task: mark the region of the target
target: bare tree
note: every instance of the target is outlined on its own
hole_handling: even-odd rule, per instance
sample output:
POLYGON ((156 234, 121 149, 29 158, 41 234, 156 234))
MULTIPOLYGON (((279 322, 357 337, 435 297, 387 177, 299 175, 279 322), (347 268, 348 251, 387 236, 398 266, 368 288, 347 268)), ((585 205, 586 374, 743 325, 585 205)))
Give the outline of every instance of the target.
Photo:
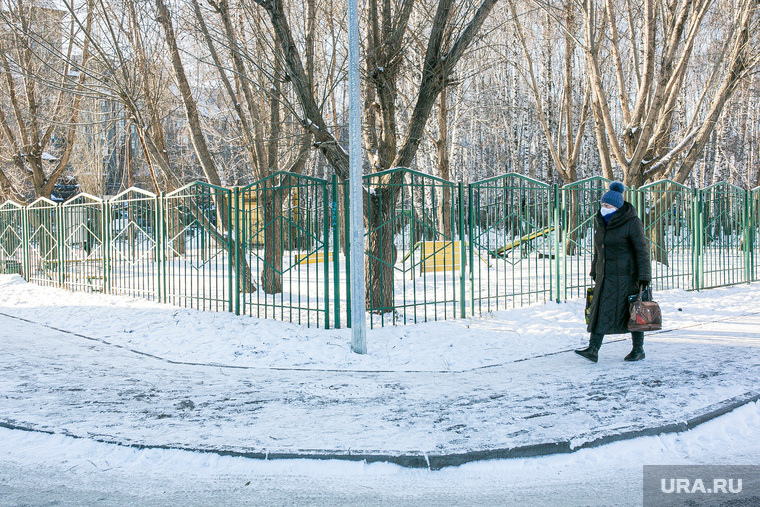
MULTIPOLYGON (((594 110, 601 120, 597 124, 600 154, 604 167, 610 167, 613 160, 622 170, 624 183, 637 186, 672 174, 677 182, 684 182, 698 159, 724 108, 737 86, 757 62, 755 34, 757 30, 757 3, 750 0, 739 0, 727 5, 708 0, 682 0, 664 3, 651 0, 614 2, 605 0, 600 8, 597 1, 585 0, 583 5, 587 70, 592 91, 594 110), (685 93, 685 83, 698 72, 704 73, 704 67, 695 68, 692 61, 695 46, 705 31, 720 29, 725 42, 701 91, 698 102, 691 107, 691 117, 686 129, 680 131, 675 128, 674 119, 679 98, 685 93), (721 28, 703 23, 710 13, 723 7, 734 13, 721 28), (616 85, 605 84, 602 58, 612 58, 616 85), (632 66, 623 64, 625 54, 633 60, 632 66), (618 123, 613 119, 618 115, 623 119, 618 123), (624 24, 627 30, 624 35, 620 29, 624 24)), ((713 16, 715 23, 722 18, 713 16)))
MULTIPOLYGON (((561 99, 557 104, 556 116, 559 122, 553 120, 547 113, 553 113, 551 106, 544 98, 544 94, 551 82, 539 82, 534 66, 534 59, 530 49, 531 44, 525 31, 514 0, 509 0, 509 6, 518 39, 522 48, 526 67, 523 74, 534 99, 537 113, 543 136, 555 169, 565 184, 573 183, 578 180, 577 164, 581 153, 581 147, 589 112, 590 88, 578 74, 575 63, 577 25, 576 20, 576 2, 569 0, 564 1, 562 16, 564 43, 560 51, 563 63, 563 82, 561 99), (580 110, 579 118, 576 122, 575 115, 580 110)), ((572 240, 567 242, 567 254, 573 254, 576 243, 575 236, 578 232, 578 214, 571 211, 567 218, 572 240)), ((569 210, 576 210, 579 197, 577 192, 570 192, 569 210)), ((551 55, 547 53, 546 58, 551 60, 551 55)))
MULTIPOLYGON (((254 46, 248 46, 242 42, 246 31, 259 24, 258 19, 237 23, 232 19, 230 6, 227 0, 209 2, 220 21, 220 33, 212 34, 199 4, 193 0, 194 14, 229 101, 233 106, 242 135, 248 150, 250 164, 259 180, 265 179, 265 190, 258 195, 264 209, 264 234, 265 256, 261 279, 265 292, 274 294, 282 292, 282 262, 280 217, 292 187, 290 178, 286 175, 275 176, 280 170, 282 125, 281 110, 283 104, 290 105, 282 89, 284 79, 280 59, 267 54, 266 35, 259 31, 254 46), (272 60, 272 68, 262 69, 260 64, 254 67, 246 62, 272 60), (231 71, 235 77, 234 86, 226 74, 231 71), (267 83, 261 83, 259 77, 266 74, 267 83), (270 114, 265 120, 266 109, 270 114)), ((314 0, 307 0, 306 40, 306 70, 309 87, 313 89, 314 57, 314 45, 316 9, 314 0)), ((301 138, 300 145, 285 172, 291 174, 297 174, 303 171, 307 159, 311 136, 306 132, 301 138)), ((255 18, 258 14, 240 9, 255 18)))
MULTIPOLYGON (((23 202, 26 184, 30 183, 35 197, 50 197, 56 182, 66 169, 75 145, 78 119, 87 66, 90 60, 89 44, 85 39, 79 65, 72 66, 72 52, 74 48, 78 13, 72 11, 65 50, 61 46, 64 38, 62 31, 65 12, 43 7, 33 2, 25 3, 21 0, 15 4, 0 5, 0 19, 3 25, 0 35, 0 69, 3 93, 8 104, 0 104, 0 139, 7 148, 3 158, 11 163, 20 177, 21 189, 13 184, 0 166, 0 186, 5 194, 23 202), (11 111, 12 119, 4 112, 5 106, 11 111)), ((92 25, 92 0, 86 4, 84 25, 88 30, 92 25)))
MULTIPOLYGON (((377 131, 369 133, 370 142, 365 141, 373 168, 408 167, 413 162, 423 136, 425 126, 439 94, 445 87, 455 67, 478 32, 497 0, 485 0, 477 6, 450 45, 444 43, 455 13, 453 0, 439 0, 431 25, 416 96, 405 133, 399 136, 395 108, 398 70, 403 57, 403 40, 415 0, 403 0, 395 11, 390 2, 378 2, 371 0, 368 5, 368 23, 367 68, 368 80, 372 81, 376 99, 373 103, 379 124, 366 120, 369 128, 377 131)), ((256 0, 257 4, 268 13, 277 41, 277 45, 295 89, 302 112, 304 127, 313 134, 319 149, 342 179, 348 178, 348 155, 328 129, 320 109, 310 88, 298 47, 294 40, 282 0, 256 0)), ((365 218, 369 231, 367 265, 368 287, 367 297, 371 304, 388 311, 393 308, 394 284, 381 282, 393 279, 393 253, 392 234, 381 234, 379 224, 389 223, 395 210, 401 174, 395 173, 382 180, 379 186, 366 196, 365 218)))

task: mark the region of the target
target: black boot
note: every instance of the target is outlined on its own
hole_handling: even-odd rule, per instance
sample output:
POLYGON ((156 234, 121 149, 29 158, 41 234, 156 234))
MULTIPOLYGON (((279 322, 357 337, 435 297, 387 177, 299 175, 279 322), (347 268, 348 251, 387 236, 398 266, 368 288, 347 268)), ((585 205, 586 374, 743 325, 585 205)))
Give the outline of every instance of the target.
POLYGON ((631 351, 624 359, 626 361, 637 361, 641 360, 645 358, 645 354, 643 348, 643 341, 644 337, 643 332, 632 332, 633 347, 631 351))
POLYGON ((575 353, 584 357, 595 363, 598 361, 598 348, 590 345, 587 348, 575 350, 575 353))
POLYGON ((588 348, 575 350, 575 353, 586 358, 591 361, 595 363, 598 361, 598 351, 602 343, 603 335, 592 334, 590 337, 588 348))

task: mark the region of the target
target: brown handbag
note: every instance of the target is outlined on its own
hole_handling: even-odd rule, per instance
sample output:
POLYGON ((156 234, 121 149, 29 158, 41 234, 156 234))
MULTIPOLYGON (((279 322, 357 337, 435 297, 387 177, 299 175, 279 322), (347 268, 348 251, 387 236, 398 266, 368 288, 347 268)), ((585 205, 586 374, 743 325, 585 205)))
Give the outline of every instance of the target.
POLYGON ((639 332, 658 330, 662 329, 662 320, 660 307, 656 301, 643 301, 642 298, 643 287, 641 287, 636 299, 631 303, 629 308, 630 312, 627 326, 629 331, 641 331, 639 332))

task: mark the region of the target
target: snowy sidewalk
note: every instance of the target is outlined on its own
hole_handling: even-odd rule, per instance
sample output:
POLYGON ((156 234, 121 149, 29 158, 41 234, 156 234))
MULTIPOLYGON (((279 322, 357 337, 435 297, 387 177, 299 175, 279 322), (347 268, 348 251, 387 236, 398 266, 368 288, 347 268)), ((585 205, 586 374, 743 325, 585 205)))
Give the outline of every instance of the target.
MULTIPOLYGON (((0 424, 132 445, 210 450, 254 456, 352 456, 373 459, 396 455, 398 463, 420 466, 445 456, 460 455, 462 462, 474 456, 507 456, 510 450, 535 454, 566 450, 623 435, 645 434, 653 428, 683 429, 686 421, 760 395, 760 308, 746 307, 747 315, 719 316, 709 322, 646 336, 647 360, 628 364, 621 360, 631 347, 628 340, 606 342, 595 365, 556 344, 546 346, 543 354, 516 358, 485 367, 448 371, 352 371, 344 367, 299 369, 248 366, 185 364, 123 344, 103 343, 103 337, 75 329, 75 334, 50 328, 76 329, 76 315, 67 322, 45 324, 45 293, 67 294, 14 282, 4 284, 0 310, 0 424), (40 293, 36 308, 19 294, 25 290, 40 293)), ((759 293, 757 284, 742 292, 714 291, 711 306, 720 306, 719 297, 743 294, 751 301, 759 293)), ((119 309, 119 318, 140 318, 140 311, 128 307, 119 309)), ((310 332, 323 335, 332 331, 316 330, 310 332)), ((579 329, 575 341, 586 335, 579 329)))

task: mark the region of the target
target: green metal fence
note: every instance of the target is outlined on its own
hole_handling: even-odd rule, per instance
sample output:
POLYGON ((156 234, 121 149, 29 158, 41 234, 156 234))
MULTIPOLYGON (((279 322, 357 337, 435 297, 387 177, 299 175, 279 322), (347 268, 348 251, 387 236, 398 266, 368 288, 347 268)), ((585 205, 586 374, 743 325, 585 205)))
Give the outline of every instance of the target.
POLYGON ((516 174, 508 174, 469 185, 468 225, 472 248, 468 251, 470 287, 470 315, 556 299, 558 272, 558 247, 555 209, 556 189, 550 185, 516 174))
POLYGON ((244 282, 249 288, 241 291, 241 313, 263 318, 271 318, 304 324, 314 324, 329 327, 331 323, 340 325, 340 315, 331 314, 331 291, 341 289, 334 284, 340 279, 343 266, 337 242, 331 242, 332 234, 337 225, 331 212, 333 202, 332 189, 326 180, 281 172, 236 191, 235 220, 234 230, 240 230, 239 239, 243 245, 244 282))
POLYGON ((748 239, 746 243, 746 248, 749 252, 750 278, 754 281, 760 280, 760 254, 757 250, 760 245, 760 186, 751 191, 749 195, 748 210, 748 239))
POLYGON ((651 246, 652 272, 653 284, 657 289, 688 288, 695 287, 695 275, 698 271, 698 266, 692 254, 692 249, 697 245, 701 230, 697 226, 697 193, 692 189, 669 180, 649 184, 641 187, 637 193, 637 209, 643 223, 646 234, 651 246))
POLYGON ((24 230, 28 244, 27 251, 27 280, 43 286, 63 286, 63 275, 60 269, 59 260, 62 256, 60 250, 59 239, 64 236, 60 229, 59 208, 53 201, 41 197, 26 207, 26 217, 24 230))
POLYGON ((24 268, 24 250, 23 223, 24 211, 22 206, 12 202, 7 202, 0 206, 0 273, 5 274, 22 274, 26 272, 24 268))
POLYGON ((586 288, 592 285, 589 275, 593 253, 593 233, 595 226, 595 215, 598 210, 601 197, 608 189, 609 180, 599 177, 595 177, 568 184, 561 191, 561 208, 559 212, 560 219, 554 223, 558 225, 559 231, 562 273, 561 275, 560 299, 564 300, 572 298, 584 296, 586 288))
MULTIPOLYGON (((343 182, 279 172, 246 187, 224 188, 197 182, 162 196, 134 188, 106 200, 83 193, 60 205, 42 197, 25 207, 10 202, 0 205, 0 273, 19 273, 30 282, 77 291, 118 294, 203 310, 223 311, 328 328, 350 325, 348 186, 343 182)), ((588 285, 596 211, 609 182, 597 176, 559 188, 513 173, 466 185, 401 168, 364 176, 367 301, 371 327, 465 317, 544 301, 560 301, 582 296, 588 285)), ((695 290, 760 280, 760 188, 746 190, 723 182, 697 190, 666 179, 625 192, 641 218, 651 247, 654 288, 695 290)))
POLYGON ((159 244, 161 232, 160 210, 161 202, 155 194, 139 189, 132 188, 125 191, 112 198, 106 207, 107 212, 104 230, 107 235, 107 249, 109 265, 107 290, 111 293, 152 300, 158 300, 160 283, 162 279, 159 273, 161 255, 159 244))
POLYGON ((232 256, 233 252, 233 239, 231 222, 232 212, 232 190, 200 182, 195 182, 164 196, 161 225, 163 231, 160 252, 159 270, 162 274, 162 301, 175 305, 203 310, 234 311, 233 288, 234 281, 232 256))
POLYGON ((368 297, 367 310, 373 315, 369 326, 400 322, 404 323, 455 318, 465 315, 464 298, 467 256, 464 234, 463 186, 442 179, 407 169, 393 169, 364 176, 367 229, 365 235, 368 297))
POLYGON ((703 233, 700 239, 695 254, 698 264, 699 288, 709 288, 735 284, 747 281, 746 259, 743 245, 746 232, 746 192, 742 189, 727 183, 718 183, 699 191, 698 210, 698 227, 703 233))
POLYGON ((104 292, 107 285, 108 264, 106 228, 106 207, 101 199, 87 194, 80 194, 58 208, 59 254, 58 267, 63 287, 72 291, 89 292, 104 292))

